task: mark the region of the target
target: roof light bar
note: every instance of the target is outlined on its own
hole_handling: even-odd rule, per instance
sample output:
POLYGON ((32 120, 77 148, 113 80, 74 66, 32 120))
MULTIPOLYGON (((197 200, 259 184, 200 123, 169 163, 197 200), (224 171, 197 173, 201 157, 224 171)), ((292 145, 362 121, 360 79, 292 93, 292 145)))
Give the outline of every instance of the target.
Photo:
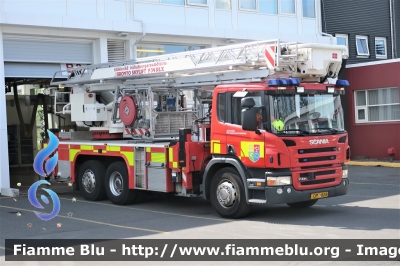
POLYGON ((346 80, 339 80, 339 78, 336 82, 336 87, 347 87, 349 86, 349 82, 346 80))
POLYGON ((287 79, 270 79, 268 82, 268 86, 271 87, 289 86, 296 86, 300 85, 300 80, 297 78, 291 78, 287 79))
POLYGON ((297 78, 289 78, 289 82, 291 86, 292 85, 296 86, 300 85, 300 80, 297 78))

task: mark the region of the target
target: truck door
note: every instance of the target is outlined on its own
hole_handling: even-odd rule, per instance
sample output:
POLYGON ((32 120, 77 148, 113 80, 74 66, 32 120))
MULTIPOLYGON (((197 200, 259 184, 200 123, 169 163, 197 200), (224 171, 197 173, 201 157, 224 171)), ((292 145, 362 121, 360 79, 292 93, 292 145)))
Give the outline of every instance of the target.
MULTIPOLYGON (((217 115, 212 115, 211 120, 212 120, 211 135, 211 154, 226 154, 226 127, 227 111, 226 106, 227 108, 227 104, 226 91, 219 91, 214 92, 217 94, 216 97, 215 106, 211 107, 216 111, 212 112, 212 113, 217 115)), ((216 96, 214 94, 213 98, 216 96)))
MULTIPOLYGON (((234 92, 228 92, 227 96, 229 104, 227 109, 228 113, 226 126, 227 142, 227 153, 234 154, 248 167, 265 167, 264 154, 265 149, 264 140, 264 131, 261 127, 260 130, 261 134, 257 134, 256 132, 243 130, 241 126, 241 114, 242 110, 241 105, 241 100, 243 97, 237 97, 234 92)), ((256 107, 262 107, 264 99, 262 92, 249 92, 245 97, 252 97, 256 103, 256 107)), ((258 119, 260 119, 260 126, 262 127, 262 116, 265 112, 260 111, 258 119)))

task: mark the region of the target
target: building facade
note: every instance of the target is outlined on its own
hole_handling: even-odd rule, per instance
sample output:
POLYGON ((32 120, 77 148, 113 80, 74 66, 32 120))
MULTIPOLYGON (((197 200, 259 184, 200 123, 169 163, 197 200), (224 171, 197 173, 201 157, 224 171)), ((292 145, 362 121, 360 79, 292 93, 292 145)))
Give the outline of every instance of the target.
MULTIPOLYGON (((14 140, 10 135, 19 134, 8 132, 17 125, 23 124, 16 114, 15 101, 11 87, 17 83, 22 94, 33 94, 47 86, 57 70, 56 78, 65 77, 67 68, 84 64, 94 64, 133 59, 140 57, 199 49, 256 40, 278 39, 285 41, 332 43, 332 38, 322 35, 321 14, 321 2, 316 0, 87 0, 83 1, 77 0, 0 0, 0 85, 9 87, 8 95, 0 94, 0 150, 7 151, 14 140)), ((2 194, 7 194, 10 186, 9 173, 9 155, 5 152, 0 157, 0 186, 2 194)), ((29 100, 20 101, 24 119, 29 119, 33 109, 29 100)), ((22 164, 22 159, 10 158, 13 163, 22 164)), ((31 154, 35 155, 37 149, 31 154)))
POLYGON ((322 0, 321 4, 322 18, 322 23, 324 31, 336 37, 337 43, 345 45, 349 48, 349 56, 346 69, 341 74, 340 79, 349 79, 350 85, 342 102, 345 113, 345 127, 349 132, 349 143, 352 149, 352 158, 400 159, 400 92, 398 59, 400 55, 400 2, 395 0, 350 0, 346 1, 336 0, 322 0))

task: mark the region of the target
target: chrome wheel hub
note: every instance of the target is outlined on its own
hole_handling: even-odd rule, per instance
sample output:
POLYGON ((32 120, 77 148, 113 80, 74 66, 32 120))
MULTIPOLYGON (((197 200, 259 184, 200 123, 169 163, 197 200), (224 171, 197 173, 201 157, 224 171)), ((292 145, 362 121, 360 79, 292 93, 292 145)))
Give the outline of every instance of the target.
POLYGON ((123 188, 123 179, 120 173, 116 172, 113 172, 111 175, 109 183, 110 190, 113 195, 115 196, 119 196, 122 194, 123 188))
POLYGON ((93 172, 90 170, 86 170, 82 178, 82 180, 83 186, 86 191, 86 192, 91 193, 94 191, 96 184, 95 176, 93 172))
POLYGON ((217 189, 217 197, 218 201, 221 205, 222 206, 226 208, 231 207, 235 202, 237 198, 237 193, 235 188, 233 184, 229 181, 222 181, 224 182, 220 183, 217 189))

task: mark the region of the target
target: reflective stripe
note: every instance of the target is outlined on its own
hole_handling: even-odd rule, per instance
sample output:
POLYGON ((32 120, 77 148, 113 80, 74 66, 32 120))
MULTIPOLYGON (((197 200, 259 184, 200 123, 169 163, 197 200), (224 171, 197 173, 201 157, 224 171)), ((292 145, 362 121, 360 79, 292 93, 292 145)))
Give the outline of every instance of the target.
POLYGON ((70 149, 69 152, 69 161, 73 162, 76 154, 80 152, 80 150, 76 149, 70 149))
POLYGON ((81 145, 80 148, 82 150, 93 150, 93 146, 91 145, 81 145))
POLYGON ((221 153, 221 149, 220 140, 211 140, 211 153, 213 153, 217 154, 221 153))
POLYGON ((169 162, 173 162, 173 148, 169 148, 169 162))
POLYGON ((134 166, 134 152, 123 151, 119 152, 124 155, 126 158, 128 162, 129 166, 134 166))
POLYGON ((178 162, 173 162, 173 168, 178 168, 178 162))
POLYGON ((165 158, 165 154, 163 153, 151 153, 151 162, 165 163, 166 162, 165 158))
POLYGON ((118 151, 118 153, 121 149, 121 147, 119 146, 107 146, 107 149, 105 150, 110 151, 118 151))
POLYGON ((147 147, 146 150, 146 152, 151 152, 151 148, 149 147, 147 147))

